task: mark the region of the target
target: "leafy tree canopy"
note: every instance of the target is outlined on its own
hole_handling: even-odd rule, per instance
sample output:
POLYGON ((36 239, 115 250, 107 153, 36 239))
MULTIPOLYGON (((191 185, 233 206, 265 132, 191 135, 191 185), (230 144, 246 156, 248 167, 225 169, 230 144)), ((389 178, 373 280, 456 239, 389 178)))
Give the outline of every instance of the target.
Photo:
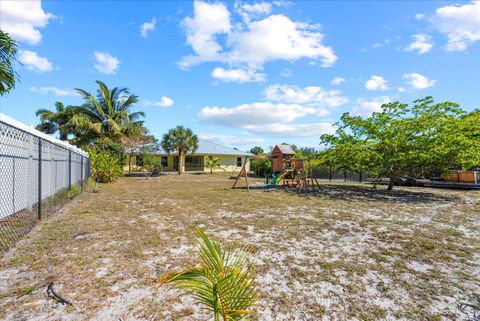
MULTIPOLYGON (((336 165, 345 170, 368 171, 381 175, 387 175, 390 179, 388 189, 392 189, 395 177, 399 175, 424 175, 436 170, 445 171, 450 166, 466 159, 460 155, 454 136, 458 135, 460 121, 464 123, 464 113, 456 103, 449 102, 435 103, 431 96, 414 101, 412 106, 398 102, 384 104, 381 111, 374 113, 369 117, 363 118, 345 113, 337 124, 337 130, 335 134, 321 136, 321 143, 329 145, 331 151, 325 153, 329 161, 334 156, 336 165)), ((465 147, 467 139, 459 145, 465 147)))
POLYGON ((0 96, 4 95, 14 88, 16 82, 19 78, 17 73, 13 69, 13 64, 15 60, 15 56, 17 52, 17 43, 6 33, 0 30, 0 96))
POLYGON ((264 154, 264 150, 260 147, 258 146, 256 146, 250 149, 250 153, 251 153, 255 155, 259 155, 264 154))

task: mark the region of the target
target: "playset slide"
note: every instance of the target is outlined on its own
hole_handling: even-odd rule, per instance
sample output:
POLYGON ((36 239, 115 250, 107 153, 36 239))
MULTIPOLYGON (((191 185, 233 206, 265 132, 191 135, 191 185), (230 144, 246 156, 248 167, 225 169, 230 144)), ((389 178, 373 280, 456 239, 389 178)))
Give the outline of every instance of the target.
POLYGON ((275 186, 279 184, 281 180, 285 177, 288 172, 288 170, 286 169, 281 172, 274 175, 272 175, 270 179, 268 177, 266 180, 266 184, 269 185, 273 185, 275 186))

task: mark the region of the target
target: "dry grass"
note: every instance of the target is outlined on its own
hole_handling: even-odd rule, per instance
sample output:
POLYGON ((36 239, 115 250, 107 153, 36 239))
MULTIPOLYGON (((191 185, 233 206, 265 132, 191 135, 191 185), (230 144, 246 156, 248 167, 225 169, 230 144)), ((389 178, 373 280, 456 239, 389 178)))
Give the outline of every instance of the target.
POLYGON ((261 300, 257 308, 259 320, 461 320, 466 318, 457 308, 458 302, 471 300, 471 296, 480 293, 480 193, 476 191, 457 191, 426 189, 399 189, 390 193, 363 185, 324 185, 323 192, 317 195, 301 195, 280 191, 269 192, 261 190, 230 190, 232 181, 222 174, 208 175, 169 175, 147 180, 139 178, 124 178, 113 184, 102 186, 99 193, 84 193, 59 212, 54 218, 42 223, 0 261, 0 320, 208 320, 208 314, 199 310, 192 300, 178 291, 155 285, 155 278, 167 271, 184 267, 194 262, 195 227, 204 226, 210 237, 254 245, 258 252, 257 269, 261 300), (46 286, 54 280, 55 290, 75 304, 64 307, 46 296, 46 286))

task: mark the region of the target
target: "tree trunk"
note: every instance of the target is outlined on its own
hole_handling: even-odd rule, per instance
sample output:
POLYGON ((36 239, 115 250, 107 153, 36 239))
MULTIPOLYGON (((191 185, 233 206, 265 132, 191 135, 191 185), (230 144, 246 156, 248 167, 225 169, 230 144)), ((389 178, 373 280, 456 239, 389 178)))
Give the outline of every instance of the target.
POLYGON ((331 165, 329 168, 329 181, 332 181, 333 174, 332 171, 333 171, 331 165))
POLYGON ((178 170, 178 174, 181 175, 182 175, 184 163, 184 155, 183 151, 179 151, 179 162, 178 166, 179 166, 178 170))
POLYGON ((389 183, 387 189, 389 191, 391 191, 393 189, 396 173, 393 168, 390 168, 389 175, 389 183))
POLYGON ((63 133, 65 132, 60 131, 60 135, 59 136, 60 140, 65 141, 68 139, 68 133, 63 133))
POLYGON ((213 168, 210 168, 210 174, 214 173, 213 172, 213 168))
POLYGON ((132 154, 129 154, 128 167, 128 172, 131 173, 131 166, 132 154))

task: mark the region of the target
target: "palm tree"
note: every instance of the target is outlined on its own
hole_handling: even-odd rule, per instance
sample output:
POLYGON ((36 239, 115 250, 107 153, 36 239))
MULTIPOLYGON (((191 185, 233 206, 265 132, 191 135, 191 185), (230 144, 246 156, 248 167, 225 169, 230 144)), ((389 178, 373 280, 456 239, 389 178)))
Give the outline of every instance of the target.
POLYGON ((36 129, 48 134, 53 134, 59 131, 59 138, 62 140, 67 140, 69 134, 73 132, 72 126, 70 122, 74 115, 76 110, 74 106, 69 106, 65 107, 63 103, 59 102, 55 102, 56 111, 52 111, 48 109, 40 109, 36 111, 36 116, 40 118, 41 121, 39 125, 36 126, 36 129))
POLYGON ((198 148, 198 137, 194 135, 191 129, 180 126, 176 126, 178 127, 169 130, 168 133, 164 134, 161 144, 163 149, 168 153, 175 151, 178 151, 179 160, 178 169, 178 174, 181 175, 184 169, 185 157, 185 153, 191 153, 195 152, 198 148))
POLYGON ((138 102, 138 96, 131 94, 127 88, 122 88, 116 87, 111 90, 102 82, 98 80, 96 82, 99 86, 96 97, 82 89, 74 89, 86 100, 83 105, 76 107, 76 113, 71 122, 77 132, 82 133, 78 137, 77 144, 82 145, 91 144, 94 140, 101 145, 108 146, 120 142, 122 138, 135 136, 145 134, 147 130, 143 126, 145 113, 140 111, 134 112, 130 112, 131 107, 138 102))
POLYGON ((17 44, 13 39, 8 36, 8 34, 0 30, 0 96, 2 96, 10 91, 15 85, 16 80, 18 80, 18 75, 13 69, 13 64, 17 50, 17 44))
POLYGON ((219 163, 219 158, 213 158, 209 157, 205 163, 205 167, 209 169, 210 169, 210 174, 212 174, 214 169, 221 168, 221 167, 219 163))
POLYGON ((191 293, 196 301, 207 309, 213 312, 213 320, 219 321, 221 317, 224 321, 242 320, 254 314, 250 309, 257 300, 256 287, 252 270, 253 262, 248 256, 253 252, 253 248, 246 246, 235 251, 231 247, 222 252, 221 246, 218 242, 210 241, 202 229, 200 229, 199 234, 200 238, 198 243, 202 264, 182 271, 167 274, 159 278, 158 283, 163 284, 173 282, 177 288, 185 289, 191 293))

